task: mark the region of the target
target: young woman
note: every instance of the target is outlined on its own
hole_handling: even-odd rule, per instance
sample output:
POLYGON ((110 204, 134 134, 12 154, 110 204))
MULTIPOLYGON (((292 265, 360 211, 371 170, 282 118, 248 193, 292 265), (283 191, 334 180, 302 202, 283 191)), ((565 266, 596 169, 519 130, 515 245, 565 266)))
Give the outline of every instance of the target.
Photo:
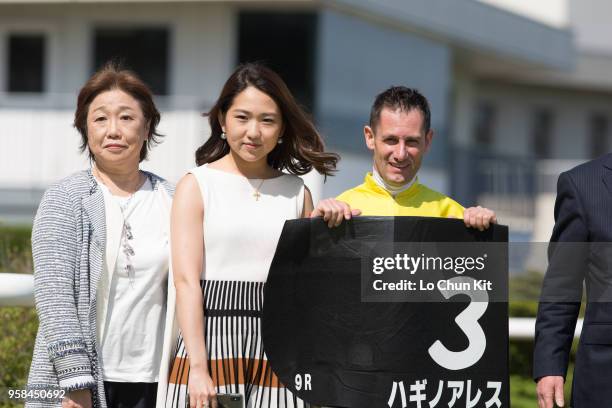
POLYGON ((268 364, 262 342, 260 321, 264 286, 275 249, 285 220, 308 216, 313 208, 311 196, 299 176, 313 169, 327 176, 334 170, 338 159, 337 155, 325 152, 320 135, 297 103, 280 77, 271 70, 257 64, 247 64, 239 67, 226 82, 220 96, 208 115, 212 133, 207 142, 196 151, 196 161, 199 166, 190 171, 178 184, 171 217, 172 260, 177 296, 177 315, 181 331, 172 364, 165 403, 167 407, 184 407, 188 404, 193 408, 217 407, 216 393, 241 393, 244 397, 247 407, 291 407, 305 405, 281 385, 268 364))

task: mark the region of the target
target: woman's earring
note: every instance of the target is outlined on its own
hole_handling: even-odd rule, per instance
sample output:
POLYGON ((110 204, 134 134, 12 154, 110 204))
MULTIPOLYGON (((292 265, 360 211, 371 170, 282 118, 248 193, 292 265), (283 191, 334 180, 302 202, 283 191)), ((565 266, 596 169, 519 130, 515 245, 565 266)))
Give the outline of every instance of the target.
POLYGON ((280 137, 277 141, 277 144, 282 144, 283 143, 283 139, 281 138, 280 137))
POLYGON ((226 135, 225 132, 223 132, 220 134, 220 138, 224 140, 226 139, 226 135))

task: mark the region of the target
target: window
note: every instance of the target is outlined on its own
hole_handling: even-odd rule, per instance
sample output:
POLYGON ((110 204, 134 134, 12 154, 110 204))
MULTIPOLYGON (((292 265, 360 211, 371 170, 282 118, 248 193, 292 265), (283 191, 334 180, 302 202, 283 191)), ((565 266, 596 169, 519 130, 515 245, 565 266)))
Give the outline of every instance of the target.
POLYGON ((476 108, 475 124, 474 137, 477 144, 484 147, 488 147, 494 143, 495 137, 495 129, 497 113, 496 107, 492 104, 488 102, 479 102, 476 108))
POLYGON ((551 147, 553 140, 553 135, 554 117, 551 111, 547 109, 538 109, 534 112, 533 121, 532 132, 533 148, 536 158, 543 159, 550 158, 551 154, 551 147))
POLYGON ((602 114, 596 114, 590 117, 590 149, 591 157, 594 158, 598 157, 609 151, 609 137, 608 133, 609 125, 608 118, 602 114))
POLYGON ((313 113, 315 78, 314 79, 316 35, 316 14, 312 13, 256 12, 249 11, 239 13, 239 62, 262 62, 281 76, 297 100, 313 113))
POLYGON ((8 38, 8 79, 7 88, 9 92, 23 92, 40 93, 44 91, 45 86, 44 82, 45 64, 45 37, 41 34, 11 34, 8 38))
POLYGON ((94 36, 94 52, 93 71, 97 70, 107 62, 113 60, 121 62, 124 67, 135 71, 156 95, 166 95, 168 91, 168 46, 169 39, 168 30, 164 28, 141 28, 133 29, 111 28, 96 29, 94 36))

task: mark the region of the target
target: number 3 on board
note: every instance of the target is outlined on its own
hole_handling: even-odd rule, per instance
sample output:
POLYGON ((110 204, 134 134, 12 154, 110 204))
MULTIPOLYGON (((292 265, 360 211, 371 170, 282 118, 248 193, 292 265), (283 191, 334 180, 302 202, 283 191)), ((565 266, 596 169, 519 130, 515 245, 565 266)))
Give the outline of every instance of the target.
MULTIPOLYGON (((432 346, 428 350, 431 357, 438 365, 450 370, 459 370, 467 368, 477 363, 483 355, 486 348, 486 337, 484 332, 478 321, 487 310, 489 297, 486 290, 441 290, 442 295, 447 299, 459 294, 464 294, 469 296, 471 300, 467 308, 458 315, 455 320, 460 329, 464 332, 468 339, 468 346, 465 350, 457 352, 451 351, 444 346, 440 340, 436 340, 432 346)), ((469 277, 462 276, 449 279, 449 282, 470 282, 470 287, 474 287, 474 279, 469 277)), ((455 287, 461 287, 461 285, 452 285, 455 287)))

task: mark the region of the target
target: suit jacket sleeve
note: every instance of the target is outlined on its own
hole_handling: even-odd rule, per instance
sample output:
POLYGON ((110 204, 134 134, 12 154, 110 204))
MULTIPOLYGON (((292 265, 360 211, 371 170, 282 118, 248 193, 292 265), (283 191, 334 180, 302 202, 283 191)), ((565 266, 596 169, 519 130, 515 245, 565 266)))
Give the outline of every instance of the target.
POLYGON ((549 265, 544 279, 536 323, 533 376, 536 380, 541 377, 551 375, 566 376, 568 361, 581 301, 588 254, 588 241, 589 237, 586 216, 579 192, 571 172, 561 173, 558 181, 555 208, 555 223, 548 252, 549 265))

